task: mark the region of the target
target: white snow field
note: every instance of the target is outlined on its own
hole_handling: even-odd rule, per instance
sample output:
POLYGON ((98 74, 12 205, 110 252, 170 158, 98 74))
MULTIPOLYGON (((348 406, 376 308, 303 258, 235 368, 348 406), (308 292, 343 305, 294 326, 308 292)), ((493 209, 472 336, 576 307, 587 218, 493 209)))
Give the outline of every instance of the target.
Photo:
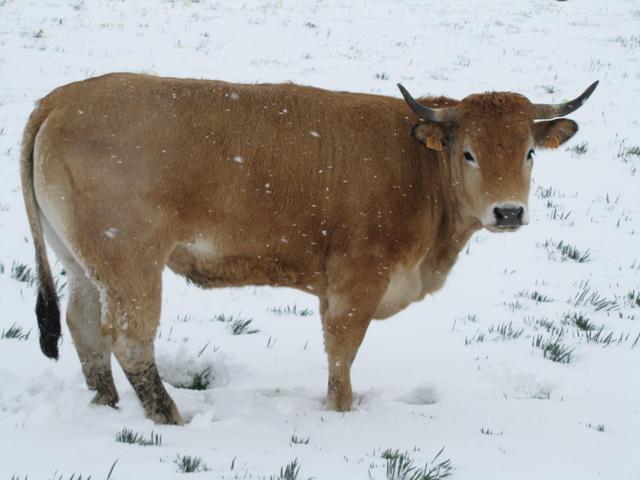
MULTIPOLYGON (((214 2, 210 1, 0 0, 0 335, 0 479, 176 479, 180 478, 325 479, 467 479, 640 479, 640 4, 635 0, 515 0, 367 2, 342 0, 214 2), (539 151, 535 160, 530 225, 513 234, 476 233, 462 254, 443 290, 384 322, 373 322, 354 365, 355 410, 346 414, 327 412, 323 405, 327 371, 316 298, 288 289, 252 288, 203 291, 166 272, 161 326, 155 346, 163 380, 188 422, 182 427, 157 426, 145 418, 141 406, 114 360, 116 383, 122 397, 118 409, 92 405, 66 325, 58 363, 45 359, 38 347, 32 274, 34 254, 18 181, 21 132, 35 101, 58 85, 115 70, 247 82, 294 82, 328 88, 400 96, 395 84, 401 81, 414 95, 445 94, 458 97, 490 90, 515 90, 538 102, 558 102, 575 97, 596 79, 601 83, 589 102, 571 116, 581 127, 575 138, 555 151, 539 151), (407 451, 415 469, 388 473, 384 449, 407 451), (153 431, 162 438, 146 446, 115 441, 124 428, 149 440, 153 431), (232 334, 234 320, 251 319, 243 334, 232 334), (197 473, 183 473, 199 458, 197 473), (297 458, 298 473, 284 468, 297 458), (445 463, 427 475, 424 466, 445 463)), ((59 264, 54 266, 62 288, 64 280, 59 264)))

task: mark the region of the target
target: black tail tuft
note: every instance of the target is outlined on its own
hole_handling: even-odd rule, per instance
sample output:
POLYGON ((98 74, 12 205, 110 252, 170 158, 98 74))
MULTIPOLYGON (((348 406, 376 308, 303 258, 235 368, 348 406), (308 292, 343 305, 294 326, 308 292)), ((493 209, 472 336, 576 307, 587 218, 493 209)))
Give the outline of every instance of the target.
POLYGON ((59 356, 58 347, 58 340, 61 336, 60 313, 58 302, 55 295, 47 295, 39 291, 36 304, 36 313, 40 335, 39 341, 42 352, 49 358, 57 360, 59 356))

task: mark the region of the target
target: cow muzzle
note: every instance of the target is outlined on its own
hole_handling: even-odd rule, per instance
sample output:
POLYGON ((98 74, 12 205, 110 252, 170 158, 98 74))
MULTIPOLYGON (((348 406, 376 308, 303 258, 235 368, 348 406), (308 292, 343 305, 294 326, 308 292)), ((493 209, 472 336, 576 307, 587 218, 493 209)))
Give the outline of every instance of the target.
POLYGON ((527 208, 524 204, 518 203, 510 203, 508 204, 495 204, 490 207, 485 225, 487 229, 493 232, 497 232, 516 231, 522 226, 529 223, 527 208))

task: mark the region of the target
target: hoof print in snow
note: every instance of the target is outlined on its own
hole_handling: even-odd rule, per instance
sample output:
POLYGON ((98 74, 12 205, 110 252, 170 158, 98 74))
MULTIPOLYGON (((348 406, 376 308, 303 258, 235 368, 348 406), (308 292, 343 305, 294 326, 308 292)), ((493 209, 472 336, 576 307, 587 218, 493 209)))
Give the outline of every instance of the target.
POLYGON ((438 397, 435 388, 430 386, 424 386, 420 387, 416 387, 407 394, 401 397, 400 401, 412 405, 431 405, 437 403, 438 397))

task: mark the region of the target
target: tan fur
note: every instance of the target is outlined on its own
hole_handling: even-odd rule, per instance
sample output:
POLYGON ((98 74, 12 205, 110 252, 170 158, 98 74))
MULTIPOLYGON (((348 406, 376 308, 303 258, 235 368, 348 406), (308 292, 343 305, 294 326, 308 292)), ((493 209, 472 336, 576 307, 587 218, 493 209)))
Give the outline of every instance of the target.
POLYGON ((164 424, 183 421, 157 378, 152 345, 160 316, 161 274, 165 265, 203 287, 267 285, 294 287, 319 296, 329 363, 328 407, 347 411, 351 405, 350 367, 372 317, 387 317, 442 286, 459 253, 474 231, 482 227, 479 211, 496 198, 526 198, 530 174, 522 165, 533 136, 532 106, 528 100, 515 94, 477 94, 458 102, 448 98, 422 99, 423 104, 460 107, 459 123, 428 127, 443 137, 425 137, 426 148, 409 135, 417 120, 403 100, 382 96, 334 92, 294 85, 249 85, 126 74, 113 74, 60 87, 41 101, 28 128, 39 129, 35 144, 33 179, 25 169, 25 192, 33 186, 41 214, 100 293, 103 333, 112 339, 109 343, 151 418, 164 424), (462 157, 463 143, 470 143, 478 154, 482 178, 470 174, 462 157))

